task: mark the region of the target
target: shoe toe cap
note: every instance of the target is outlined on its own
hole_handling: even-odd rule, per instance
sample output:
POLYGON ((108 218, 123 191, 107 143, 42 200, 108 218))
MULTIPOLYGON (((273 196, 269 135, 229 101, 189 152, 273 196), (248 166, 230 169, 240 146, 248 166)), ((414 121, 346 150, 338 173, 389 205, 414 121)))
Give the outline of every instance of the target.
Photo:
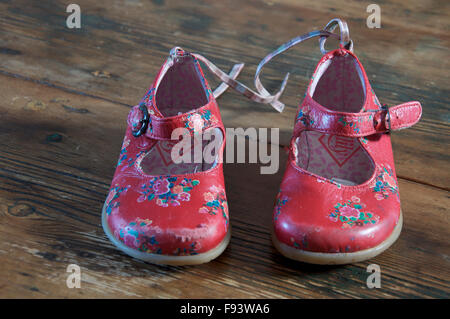
POLYGON ((149 253, 177 256, 186 255, 194 255, 206 252, 214 248, 224 240, 229 228, 228 209, 224 190, 219 188, 190 190, 189 194, 178 195, 152 196, 147 194, 142 198, 142 188, 139 184, 134 187, 129 185, 125 187, 116 186, 112 188, 105 203, 104 212, 109 230, 116 240, 120 241, 130 248, 149 253), (209 197, 210 201, 206 201, 204 193, 208 193, 209 197))
POLYGON ((398 206, 381 205, 376 207, 368 207, 361 203, 357 197, 353 196, 353 200, 341 200, 336 203, 332 200, 320 199, 315 196, 319 204, 314 206, 304 205, 308 202, 299 197, 294 200, 286 200, 284 204, 275 206, 273 223, 276 239, 282 243, 298 249, 314 252, 331 253, 346 253, 355 252, 375 247, 387 239, 393 231, 399 220, 400 211, 398 206))

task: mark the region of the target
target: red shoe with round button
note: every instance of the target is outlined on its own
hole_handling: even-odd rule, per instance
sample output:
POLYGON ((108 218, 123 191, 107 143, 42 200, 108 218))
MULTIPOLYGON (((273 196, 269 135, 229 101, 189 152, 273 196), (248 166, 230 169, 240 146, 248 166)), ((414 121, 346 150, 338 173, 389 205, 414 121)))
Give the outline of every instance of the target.
MULTIPOLYGON (((149 91, 137 106, 133 107, 128 117, 128 125, 110 191, 103 208, 102 222, 105 233, 118 248, 127 254, 142 260, 158 264, 180 265, 197 264, 207 262, 221 254, 229 243, 230 237, 229 217, 222 166, 222 156, 225 140, 225 131, 214 95, 207 83, 196 57, 178 48, 174 48, 169 58, 164 64, 149 91), (193 160, 179 163, 178 156, 195 154, 194 149, 195 143, 199 141, 201 155, 206 147, 201 137, 206 135, 215 136, 218 147, 210 162, 193 160), (176 129, 185 134, 184 138, 192 141, 184 145, 182 152, 176 152, 175 148, 179 146, 179 136, 172 136, 176 129)), ((243 65, 238 65, 232 76, 236 77, 243 65)))
POLYGON ((228 75, 204 57, 175 47, 161 69, 149 91, 137 106, 133 107, 128 117, 128 125, 118 163, 111 187, 102 211, 102 225, 107 236, 120 250, 136 258, 156 264, 185 265, 205 263, 219 256, 226 248, 230 240, 229 214, 224 182, 222 161, 225 142, 225 131, 215 99, 230 87, 255 102, 272 104, 276 108, 280 106, 278 100, 284 89, 286 80, 275 95, 257 93, 235 80, 245 64, 235 64, 228 75), (199 59, 223 82, 212 92, 200 67, 199 59))

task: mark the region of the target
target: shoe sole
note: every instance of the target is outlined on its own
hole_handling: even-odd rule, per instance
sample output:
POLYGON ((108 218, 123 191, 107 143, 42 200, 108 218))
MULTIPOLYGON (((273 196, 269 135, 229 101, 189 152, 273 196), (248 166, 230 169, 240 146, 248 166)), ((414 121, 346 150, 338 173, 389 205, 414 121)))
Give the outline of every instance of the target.
POLYGON ((277 238, 272 227, 272 241, 276 249, 283 255, 288 258, 306 263, 324 265, 337 265, 354 263, 364 261, 372 258, 380 254, 390 247, 398 238, 402 230, 403 218, 401 212, 398 222, 390 236, 380 244, 372 248, 356 252, 348 253, 326 253, 314 252, 297 249, 280 242, 277 238))
POLYGON ((204 253, 186 256, 173 256, 156 254, 141 252, 127 246, 123 243, 115 238, 109 228, 107 220, 107 215, 105 209, 106 205, 103 206, 102 213, 102 226, 105 233, 111 242, 120 250, 126 254, 137 259, 154 264, 163 265, 179 266, 190 265, 196 265, 206 263, 218 257, 225 250, 229 243, 231 236, 231 229, 229 228, 225 238, 214 248, 204 253))

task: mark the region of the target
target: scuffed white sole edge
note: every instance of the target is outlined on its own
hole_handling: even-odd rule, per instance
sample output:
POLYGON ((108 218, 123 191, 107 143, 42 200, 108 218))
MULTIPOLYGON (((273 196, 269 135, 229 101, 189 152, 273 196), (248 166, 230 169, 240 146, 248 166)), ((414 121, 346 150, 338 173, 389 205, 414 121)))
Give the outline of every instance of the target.
POLYGON ((115 238, 109 228, 106 211, 105 212, 106 202, 102 210, 102 226, 105 233, 111 242, 120 250, 126 254, 140 260, 154 264, 178 266, 187 265, 195 265, 209 262, 221 255, 228 245, 231 237, 231 231, 230 226, 225 237, 220 244, 219 244, 214 248, 206 252, 195 255, 183 256, 174 256, 155 254, 142 252, 131 248, 115 238))
POLYGON ((401 213, 398 222, 390 236, 380 244, 372 248, 356 252, 348 253, 324 253, 314 252, 297 249, 280 242, 277 238, 272 227, 272 241, 276 249, 283 255, 288 258, 306 263, 324 265, 337 265, 354 263, 364 261, 372 258, 380 254, 390 247, 398 238, 402 229, 403 222, 402 211, 401 213))

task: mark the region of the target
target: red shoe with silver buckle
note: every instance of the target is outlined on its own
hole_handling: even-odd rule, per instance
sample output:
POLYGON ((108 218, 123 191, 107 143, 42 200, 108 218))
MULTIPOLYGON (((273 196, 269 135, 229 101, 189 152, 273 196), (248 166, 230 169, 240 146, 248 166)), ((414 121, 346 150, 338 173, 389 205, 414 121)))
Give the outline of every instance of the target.
POLYGON ((303 101, 299 107, 290 146, 289 158, 274 210, 272 239, 276 248, 286 257, 304 262, 318 264, 346 264, 365 260, 380 254, 395 242, 401 232, 402 220, 399 192, 392 151, 390 131, 402 129, 413 125, 419 121, 422 111, 420 102, 410 102, 388 108, 381 105, 371 87, 362 65, 353 53, 346 22, 335 18, 324 29, 292 40, 264 59, 259 68, 256 81, 260 83, 258 77, 260 69, 274 56, 307 38, 319 35, 323 55, 314 72, 303 101), (324 52, 324 41, 338 24, 341 30, 341 48, 330 52, 324 52))
POLYGON ((197 54, 189 53, 176 47, 163 65, 154 83, 140 103, 131 110, 128 117, 128 124, 119 160, 109 193, 104 205, 102 215, 102 225, 107 236, 120 250, 136 258, 156 264, 184 265, 208 262, 221 254, 229 243, 230 237, 229 215, 223 175, 222 156, 225 143, 225 132, 217 104, 215 99, 230 86, 258 102, 275 103, 282 91, 275 96, 260 96, 235 80, 244 64, 236 64, 229 75, 221 71, 205 58, 197 54), (197 60, 204 62, 208 68, 224 82, 212 93, 197 60), (216 147, 210 150, 210 162, 198 157, 208 151, 203 136, 213 136, 216 147), (190 155, 191 160, 179 162, 185 154, 190 155), (180 136, 189 142, 180 144, 180 136))

